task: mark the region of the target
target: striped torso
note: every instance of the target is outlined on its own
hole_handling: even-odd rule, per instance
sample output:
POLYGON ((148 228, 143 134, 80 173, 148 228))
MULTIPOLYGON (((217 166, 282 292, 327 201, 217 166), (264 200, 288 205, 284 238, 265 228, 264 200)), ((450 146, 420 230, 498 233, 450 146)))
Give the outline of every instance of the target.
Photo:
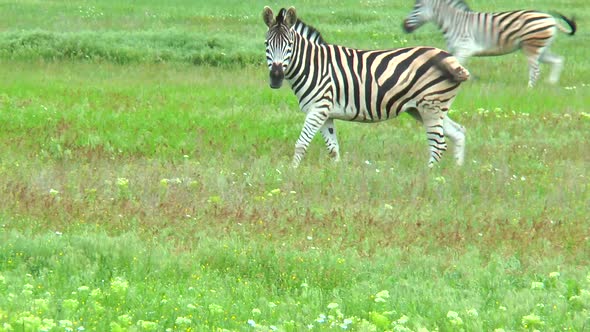
POLYGON ((447 52, 431 47, 416 47, 391 50, 358 50, 337 45, 312 43, 302 38, 296 38, 293 57, 293 63, 285 75, 299 99, 301 109, 305 112, 314 107, 330 109, 330 117, 349 121, 370 122, 382 121, 396 116, 407 107, 416 107, 426 96, 442 95, 441 101, 446 101, 445 91, 449 90, 453 97, 458 84, 451 81, 434 64, 433 59, 441 60, 451 56, 447 52))
POLYGON ((439 16, 435 20, 443 31, 449 51, 453 52, 460 47, 468 47, 472 49, 475 56, 501 55, 513 52, 518 49, 523 41, 529 41, 534 38, 542 42, 552 38, 555 33, 556 25, 556 20, 550 15, 542 12, 530 10, 524 10, 494 13, 463 11, 452 8, 447 8, 448 13, 443 10, 439 11, 439 16))

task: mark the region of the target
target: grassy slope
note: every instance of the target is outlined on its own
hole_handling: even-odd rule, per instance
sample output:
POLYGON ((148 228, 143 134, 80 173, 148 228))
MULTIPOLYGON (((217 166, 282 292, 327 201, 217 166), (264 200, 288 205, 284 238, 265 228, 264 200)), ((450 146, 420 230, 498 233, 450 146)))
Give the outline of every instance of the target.
MULTIPOLYGON (((483 78, 466 84, 456 101, 454 117, 468 128, 468 164, 457 170, 447 155, 440 168, 428 172, 424 166, 427 156, 422 129, 408 117, 377 125, 338 123, 344 159, 340 165, 330 165, 320 140, 314 141, 301 168, 295 171, 287 167, 303 119, 289 90, 274 91, 267 88, 265 68, 258 65, 227 69, 185 65, 183 59, 162 65, 139 57, 124 66, 104 61, 46 62, 27 56, 1 60, 0 71, 0 156, 0 225, 0 322, 24 329, 52 325, 40 319, 69 320, 88 329, 213 328, 246 329, 248 320, 297 331, 311 323, 320 330, 351 317, 356 330, 374 326, 381 330, 397 326, 476 330, 568 327, 576 331, 585 328, 590 302, 587 262, 590 252, 586 210, 590 199, 587 147, 589 119, 586 114, 589 64, 580 45, 589 38, 587 32, 573 38, 559 37, 555 50, 568 59, 559 89, 542 84, 532 91, 527 90, 525 60, 519 55, 470 61, 470 69, 483 78), (392 297, 375 302, 375 293, 387 289, 392 297), (448 311, 456 311, 463 322, 447 316, 448 311), (409 322, 397 321, 403 315, 409 316, 409 322), (326 313, 325 324, 315 321, 326 313)), ((145 1, 135 7, 106 2, 91 19, 81 14, 89 5, 56 2, 1 4, 11 14, 3 24, 4 30, 40 30, 75 36, 128 36, 141 46, 145 30, 167 42, 186 32, 203 41, 202 28, 230 44, 238 30, 244 38, 243 52, 262 52, 257 42, 264 32, 258 12, 264 3, 254 5, 237 2, 203 7, 180 1, 178 8, 145 1)), ((301 16, 322 30, 327 39, 358 47, 387 47, 405 44, 442 44, 438 33, 428 27, 415 36, 401 35, 397 23, 408 9, 398 4, 346 2, 336 9, 323 2, 308 15, 310 4, 296 2, 301 16)), ((487 8, 513 8, 507 3, 486 4, 487 8)), ((582 6, 580 2, 560 2, 559 7, 582 6)), ((193 49, 170 46, 172 52, 193 49)))

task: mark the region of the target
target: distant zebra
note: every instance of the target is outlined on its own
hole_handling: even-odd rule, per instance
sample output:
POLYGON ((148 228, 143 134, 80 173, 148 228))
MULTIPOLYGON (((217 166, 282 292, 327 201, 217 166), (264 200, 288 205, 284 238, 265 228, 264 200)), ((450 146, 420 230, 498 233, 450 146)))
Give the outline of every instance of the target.
POLYGON ((542 12, 530 10, 524 10, 493 13, 472 12, 463 0, 416 0, 415 6, 404 22, 403 27, 406 32, 411 33, 428 21, 432 21, 443 31, 447 44, 448 51, 454 55, 460 63, 464 65, 467 58, 471 56, 490 56, 507 54, 521 48, 528 58, 529 72, 529 87, 534 86, 539 74, 539 62, 552 64, 549 82, 554 84, 558 81, 563 65, 563 58, 550 52, 549 47, 555 36, 557 29, 572 35, 576 32, 576 25, 574 19, 569 19, 560 14, 555 14, 570 26, 570 31, 560 25, 553 16, 542 12))
POLYGON ((265 7, 263 11, 263 20, 269 28, 266 35, 266 54, 270 75, 270 88, 281 88, 284 77, 288 80, 299 101, 300 108, 306 115, 305 123, 295 146, 293 166, 298 167, 312 138, 320 131, 324 139, 330 155, 335 161, 339 160, 339 147, 333 120, 337 119, 349 121, 374 122, 387 120, 405 111, 425 125, 430 150, 429 167, 439 161, 446 148, 445 134, 454 142, 454 154, 457 164, 461 165, 464 159, 465 129, 448 117, 447 112, 457 93, 460 83, 468 79, 469 73, 448 52, 432 47, 419 47, 371 51, 354 49, 326 43, 317 30, 297 19, 295 8, 281 9, 275 19, 272 9, 265 7))

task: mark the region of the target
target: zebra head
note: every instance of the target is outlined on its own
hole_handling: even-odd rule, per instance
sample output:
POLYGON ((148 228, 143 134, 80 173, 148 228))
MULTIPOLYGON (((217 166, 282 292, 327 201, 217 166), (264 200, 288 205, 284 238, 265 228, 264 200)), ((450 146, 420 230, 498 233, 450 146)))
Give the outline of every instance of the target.
POLYGON ((416 2, 413 9, 404 21, 403 24, 403 28, 406 33, 411 33, 417 29, 425 23, 432 19, 433 15, 433 10, 430 0, 416 0, 416 2))
POLYGON ((287 10, 282 7, 275 19, 272 9, 266 6, 263 11, 263 19, 268 28, 266 36, 266 54, 267 62, 270 72, 270 88, 277 89, 281 87, 285 74, 291 60, 294 37, 295 32, 292 28, 297 20, 295 8, 291 7, 287 10))

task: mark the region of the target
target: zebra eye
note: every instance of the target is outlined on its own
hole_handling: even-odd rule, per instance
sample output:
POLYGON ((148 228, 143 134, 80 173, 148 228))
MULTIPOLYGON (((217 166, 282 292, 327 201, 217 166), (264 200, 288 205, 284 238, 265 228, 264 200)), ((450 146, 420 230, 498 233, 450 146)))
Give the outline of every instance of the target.
POLYGON ((268 42, 266 39, 264 43, 266 47, 267 45, 268 47, 268 42))

